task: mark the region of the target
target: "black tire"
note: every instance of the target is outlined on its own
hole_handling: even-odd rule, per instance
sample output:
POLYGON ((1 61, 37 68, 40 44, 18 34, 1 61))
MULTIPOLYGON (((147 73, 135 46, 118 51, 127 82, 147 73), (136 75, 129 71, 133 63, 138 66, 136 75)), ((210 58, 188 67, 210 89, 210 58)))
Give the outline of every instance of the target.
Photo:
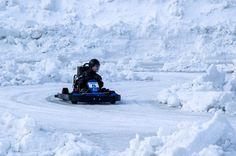
POLYGON ((67 88, 63 88, 62 90, 62 94, 69 94, 69 89, 67 88))
POLYGON ((71 101, 72 104, 77 104, 79 102, 75 101, 71 101))
POLYGON ((116 101, 112 101, 109 103, 113 104, 116 104, 116 101))

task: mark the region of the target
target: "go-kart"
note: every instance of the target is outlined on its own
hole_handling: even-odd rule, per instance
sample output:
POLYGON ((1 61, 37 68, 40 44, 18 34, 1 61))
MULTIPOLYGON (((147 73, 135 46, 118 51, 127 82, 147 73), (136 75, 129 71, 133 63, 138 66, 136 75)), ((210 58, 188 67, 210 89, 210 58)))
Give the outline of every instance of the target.
POLYGON ((114 91, 109 90, 104 88, 100 89, 99 86, 98 82, 95 80, 89 80, 87 83, 87 89, 85 90, 79 91, 76 86, 76 81, 82 72, 87 68, 85 63, 85 65, 77 68, 77 75, 74 75, 73 84, 73 91, 70 93, 68 88, 63 88, 61 93, 56 94, 55 97, 63 100, 64 101, 71 101, 72 104, 76 104, 79 102, 83 102, 91 104, 101 104, 108 103, 115 104, 116 102, 121 100, 121 96, 114 91))

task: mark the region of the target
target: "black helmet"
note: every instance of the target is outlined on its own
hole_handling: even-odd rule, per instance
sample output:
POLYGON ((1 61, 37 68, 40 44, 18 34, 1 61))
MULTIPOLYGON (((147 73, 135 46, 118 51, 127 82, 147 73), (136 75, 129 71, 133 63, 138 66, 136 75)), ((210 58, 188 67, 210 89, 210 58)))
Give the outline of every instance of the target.
POLYGON ((95 66, 95 65, 100 66, 100 62, 96 59, 91 59, 89 62, 89 67, 91 68, 95 66))

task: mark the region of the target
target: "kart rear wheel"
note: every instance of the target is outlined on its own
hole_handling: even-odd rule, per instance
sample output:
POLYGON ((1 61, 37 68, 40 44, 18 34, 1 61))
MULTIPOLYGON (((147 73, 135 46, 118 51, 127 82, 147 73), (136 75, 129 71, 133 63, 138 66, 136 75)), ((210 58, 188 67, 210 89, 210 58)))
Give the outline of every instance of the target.
POLYGON ((72 104, 77 104, 79 102, 75 101, 71 101, 72 104))
POLYGON ((62 90, 62 94, 69 94, 69 89, 67 88, 63 88, 62 90))

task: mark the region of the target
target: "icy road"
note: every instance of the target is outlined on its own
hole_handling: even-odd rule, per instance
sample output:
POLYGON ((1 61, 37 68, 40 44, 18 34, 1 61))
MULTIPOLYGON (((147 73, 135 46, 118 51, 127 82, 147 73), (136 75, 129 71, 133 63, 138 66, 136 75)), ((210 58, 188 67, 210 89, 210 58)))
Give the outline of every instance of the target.
MULTIPOLYGON (((135 81, 113 82, 105 82, 105 87, 113 89, 122 95, 122 101, 115 105, 90 105, 80 104, 74 105, 70 103, 66 103, 54 98, 53 95, 60 91, 62 87, 67 87, 71 88, 71 84, 51 84, 24 86, 16 86, 0 88, 0 112, 10 112, 20 116, 26 114, 28 114, 36 120, 40 124, 46 127, 65 132, 82 133, 84 137, 98 145, 106 151, 123 151, 128 145, 130 139, 135 137, 136 132, 143 137, 155 134, 160 125, 162 127, 176 126, 177 123, 184 121, 194 122, 201 121, 208 121, 214 114, 201 113, 185 112, 172 108, 171 109, 164 105, 159 104, 156 100, 156 96, 158 91, 175 84, 182 83, 192 80, 199 74, 193 73, 155 73, 153 81, 135 81)), ((229 117, 232 125, 236 125, 233 120, 233 117, 229 117)))

